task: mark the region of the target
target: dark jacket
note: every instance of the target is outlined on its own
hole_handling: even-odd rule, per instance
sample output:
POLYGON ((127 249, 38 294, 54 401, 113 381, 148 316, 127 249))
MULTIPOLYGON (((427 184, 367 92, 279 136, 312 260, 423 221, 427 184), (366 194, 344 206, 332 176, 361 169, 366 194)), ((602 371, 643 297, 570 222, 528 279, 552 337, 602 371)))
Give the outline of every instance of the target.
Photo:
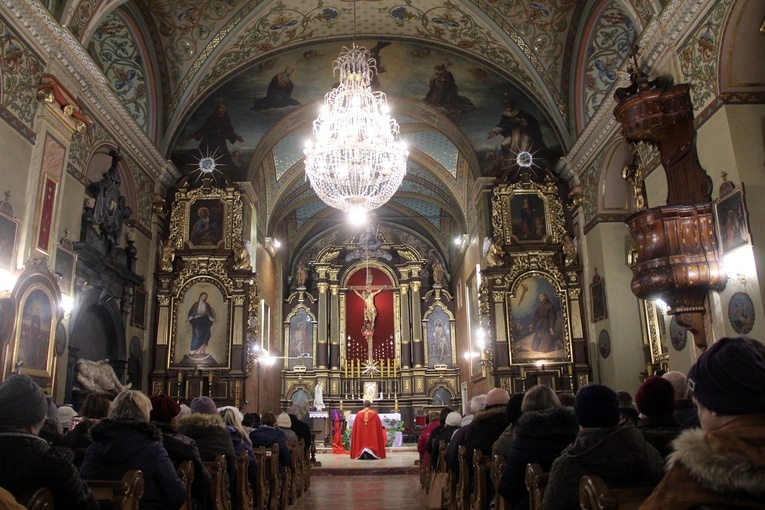
POLYGON ((304 448, 306 452, 310 452, 311 447, 312 443, 312 435, 311 431, 310 426, 302 421, 295 415, 289 414, 291 422, 291 428, 296 434, 299 439, 304 439, 304 448))
POLYGON ((675 407, 674 416, 681 425, 688 420, 697 418, 697 407, 691 399, 679 399, 675 401, 675 407))
POLYGON ((581 477, 585 475, 596 475, 602 477, 608 487, 615 488, 650 486, 658 483, 664 474, 663 460, 658 451, 646 442, 639 430, 627 420, 617 427, 603 428, 587 428, 579 432, 574 443, 565 449, 552 465, 548 482, 539 510, 577 510, 579 506, 579 485, 581 477))
POLYGON ((47 486, 53 493, 55 508, 65 510, 98 509, 98 504, 81 478, 79 473, 72 463, 72 452, 53 447, 39 437, 24 433, 7 431, 0 434, 0 485, 17 497, 28 491, 47 486))
POLYGON ((431 447, 429 451, 431 465, 434 469, 437 467, 440 453, 439 450, 439 445, 442 440, 449 444, 454 434, 459 428, 458 426, 448 425, 444 425, 444 427, 439 430, 434 432, 428 442, 431 447))
MULTIPOLYGON (((474 489, 475 479, 474 475, 473 460, 474 451, 481 451, 484 456, 490 458, 494 442, 498 439, 510 423, 506 413, 506 405, 494 406, 483 411, 476 413, 472 426, 467 435, 465 443, 468 462, 468 470, 470 475, 471 485, 471 493, 474 489)), ((487 472, 487 497, 483 508, 488 509, 490 501, 494 496, 494 486, 488 478, 487 472)))
POLYGON ((74 454, 74 458, 73 462, 75 466, 79 468, 84 460, 85 452, 92 442, 89 433, 90 428, 97 422, 85 419, 81 421, 72 429, 58 442, 56 446, 66 447, 72 450, 74 454))
POLYGON ((524 482, 527 463, 539 463, 544 471, 549 471, 553 462, 567 446, 575 440, 578 430, 578 426, 573 408, 563 407, 524 413, 515 424, 514 429, 515 438, 512 446, 506 456, 506 465, 501 475, 497 492, 509 501, 513 509, 528 509, 528 493, 524 482))
POLYGON ((248 479, 253 489, 256 487, 257 481, 257 462, 255 458, 253 449, 251 445, 241 437, 234 427, 226 425, 226 427, 229 432, 237 457, 243 452, 247 452, 249 458, 248 471, 248 479))
POLYGON ((674 442, 675 449, 668 461, 669 468, 665 477, 642 506, 640 510, 686 510, 703 508, 748 509, 765 509, 765 414, 753 414, 739 417, 708 433, 698 429, 684 431, 674 442))
POLYGON ((232 497, 232 502, 236 500, 235 496, 237 471, 236 454, 231 437, 219 414, 212 415, 196 413, 181 417, 178 432, 194 440, 203 461, 207 462, 214 461, 217 455, 225 455, 229 482, 229 491, 232 497))
POLYGON ((178 509, 184 502, 186 491, 161 441, 161 433, 152 423, 122 419, 103 419, 89 430, 93 443, 87 450, 81 469, 82 476, 86 479, 120 480, 127 470, 141 470, 144 477, 144 494, 140 503, 140 509, 178 509))
POLYGON ((475 422, 473 421, 468 424, 459 428, 453 435, 445 453, 447 469, 453 473, 456 481, 459 475, 459 463, 458 452, 459 446, 464 445, 470 431, 474 426, 475 422))
POLYGON ((250 439, 254 448, 261 447, 270 448, 273 444, 277 444, 279 449, 279 464, 283 467, 287 467, 291 465, 291 456, 284 434, 278 428, 262 425, 250 433, 250 439))
POLYGON ((680 424, 673 415, 663 415, 661 416, 653 416, 641 418, 638 422, 637 427, 643 435, 647 442, 656 448, 665 460, 672 451, 672 442, 676 439, 680 432, 680 424))
POLYGON ((194 468, 194 478, 192 484, 192 498, 199 502, 206 502, 209 497, 209 488, 211 476, 206 468, 203 464, 199 451, 194 440, 180 433, 168 424, 157 422, 153 422, 161 432, 162 436, 162 441, 170 459, 176 469, 185 461, 192 461, 194 468))

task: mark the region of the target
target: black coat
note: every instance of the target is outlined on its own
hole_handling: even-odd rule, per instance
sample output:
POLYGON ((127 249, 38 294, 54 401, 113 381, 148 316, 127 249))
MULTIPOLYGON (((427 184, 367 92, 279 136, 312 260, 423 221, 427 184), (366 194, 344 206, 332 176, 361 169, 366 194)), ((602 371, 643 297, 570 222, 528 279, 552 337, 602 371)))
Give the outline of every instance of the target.
POLYGON ((525 472, 528 463, 539 463, 544 471, 549 471, 552 464, 564 448, 573 442, 578 431, 578 426, 573 408, 564 407, 524 413, 514 425, 514 441, 506 457, 507 464, 502 472, 497 492, 508 500, 514 510, 528 509, 528 494, 525 484, 525 472))
POLYGON ((681 429, 680 424, 676 418, 672 415, 662 415, 660 416, 652 416, 639 419, 637 426, 647 442, 657 449, 663 458, 667 459, 672 452, 672 443, 680 433, 681 429))
POLYGON ((128 470, 141 470, 144 477, 144 494, 140 503, 140 509, 178 509, 185 501, 186 491, 162 443, 160 431, 150 422, 122 419, 104 419, 90 429, 90 433, 93 443, 87 450, 80 472, 85 479, 120 480, 128 470))
POLYGON ((290 414, 289 415, 291 422, 291 428, 296 434, 299 439, 304 439, 304 447, 306 452, 310 452, 312 441, 312 434, 309 425, 300 420, 297 416, 290 414))
POLYGON ((217 455, 225 455, 226 459, 229 484, 229 492, 232 498, 232 503, 236 500, 235 496, 237 472, 236 455, 231 437, 219 414, 214 415, 197 413, 193 413, 182 417, 180 421, 179 432, 194 440, 203 461, 207 462, 214 461, 217 455))
POLYGON ((52 447, 41 438, 28 434, 7 431, 0 434, 0 485, 17 497, 28 491, 47 486, 53 494, 55 509, 85 510, 98 509, 98 504, 81 478, 79 473, 72 463, 73 456, 71 451, 52 447))
POLYGON ((444 425, 437 433, 435 430, 428 442, 433 447, 429 451, 430 463, 433 468, 437 467, 440 454, 439 447, 439 442, 444 441, 449 444, 454 434, 460 427, 451 425, 444 425))
POLYGON ((194 468, 194 478, 192 484, 192 497, 199 502, 206 502, 209 497, 209 485, 211 480, 211 476, 203 463, 198 449, 194 440, 180 433, 168 424, 154 422, 162 435, 162 441, 165 448, 171 461, 177 470, 181 463, 185 461, 192 461, 194 468))
POLYGON ((253 448, 262 447, 270 448, 273 444, 277 444, 279 448, 279 463, 281 467, 289 467, 291 464, 291 454, 287 445, 285 435, 278 428, 262 425, 251 432, 249 436, 253 446, 253 448))

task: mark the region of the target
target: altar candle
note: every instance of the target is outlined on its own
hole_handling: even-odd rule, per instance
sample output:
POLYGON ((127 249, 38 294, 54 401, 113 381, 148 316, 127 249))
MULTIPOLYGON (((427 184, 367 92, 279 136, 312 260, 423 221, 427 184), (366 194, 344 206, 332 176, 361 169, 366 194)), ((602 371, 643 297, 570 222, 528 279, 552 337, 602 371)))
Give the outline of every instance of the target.
POLYGON ((208 381, 211 385, 213 382, 213 372, 210 372, 208 376, 208 381))
POLYGON ((526 371, 524 367, 521 367, 520 370, 521 378, 524 379, 526 378, 526 371))
POLYGON ((646 365, 646 368, 647 374, 649 377, 653 375, 653 367, 650 363, 646 365))
POLYGON ((394 359, 393 362, 393 378, 396 378, 396 370, 397 360, 394 359))
POLYGON ((568 373, 570 376, 573 375, 573 364, 570 364, 568 367, 568 373))
POLYGON ((181 384, 183 379, 183 373, 179 371, 177 374, 177 380, 179 384, 181 384))
POLYGON ((346 360, 344 360, 343 363, 344 368, 345 378, 348 378, 348 364, 346 360))
POLYGON ((357 377, 360 378, 361 378, 361 360, 359 359, 357 359, 357 377))
MULTIPOLYGON (((390 360, 388 359, 384 359, 385 365, 387 368, 387 377, 390 378, 391 376, 390 364, 390 360)), ((385 373, 382 373, 383 377, 385 377, 385 373)))
POLYGON ((342 413, 343 410, 343 401, 341 398, 339 408, 342 413))

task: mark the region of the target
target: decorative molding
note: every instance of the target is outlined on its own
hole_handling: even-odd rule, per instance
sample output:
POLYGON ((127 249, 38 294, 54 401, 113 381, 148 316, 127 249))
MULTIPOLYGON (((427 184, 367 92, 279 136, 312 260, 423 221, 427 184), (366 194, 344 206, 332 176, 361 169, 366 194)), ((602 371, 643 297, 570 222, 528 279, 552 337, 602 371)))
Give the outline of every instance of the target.
POLYGON ((67 71, 79 86, 81 93, 80 99, 88 108, 88 112, 111 130, 119 141, 122 148, 142 164, 143 168, 152 173, 153 177, 168 186, 172 185, 180 176, 173 163, 162 155, 153 142, 135 121, 113 92, 100 69, 95 64, 85 49, 67 28, 59 25, 52 17, 42 2, 30 2, 22 0, 2 0, 2 4, 10 14, 9 19, 15 19, 17 23, 23 25, 25 33, 29 35, 29 40, 35 42, 40 50, 46 54, 47 60, 54 62, 67 71))

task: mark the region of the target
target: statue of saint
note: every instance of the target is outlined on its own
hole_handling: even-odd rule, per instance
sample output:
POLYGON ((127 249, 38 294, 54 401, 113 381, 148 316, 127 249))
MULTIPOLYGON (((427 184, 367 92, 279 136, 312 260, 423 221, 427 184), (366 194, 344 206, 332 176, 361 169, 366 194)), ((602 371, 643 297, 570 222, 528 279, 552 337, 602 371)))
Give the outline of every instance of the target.
POLYGON ((314 391, 314 406, 317 411, 323 411, 326 407, 323 400, 323 385, 321 382, 317 382, 314 391))
POLYGON ((244 242, 238 240, 234 242, 233 253, 233 269, 236 271, 250 271, 252 270, 250 254, 244 242))
POLYGON ((171 242, 168 240, 161 248, 160 254, 160 258, 158 266, 158 270, 161 272, 173 272, 173 263, 175 255, 175 252, 171 242))
POLYGON ((489 268, 494 267, 503 266, 505 262, 503 257, 507 254, 502 247, 498 238, 494 238, 490 243, 488 248, 487 259, 487 265, 489 268))
POLYGON ((305 287, 307 279, 307 270, 304 264, 300 263, 296 271, 297 287, 305 287))
POLYGON ((440 261, 437 261, 432 264, 432 273, 433 281, 434 285, 443 285, 444 274, 444 270, 442 265, 440 261))

